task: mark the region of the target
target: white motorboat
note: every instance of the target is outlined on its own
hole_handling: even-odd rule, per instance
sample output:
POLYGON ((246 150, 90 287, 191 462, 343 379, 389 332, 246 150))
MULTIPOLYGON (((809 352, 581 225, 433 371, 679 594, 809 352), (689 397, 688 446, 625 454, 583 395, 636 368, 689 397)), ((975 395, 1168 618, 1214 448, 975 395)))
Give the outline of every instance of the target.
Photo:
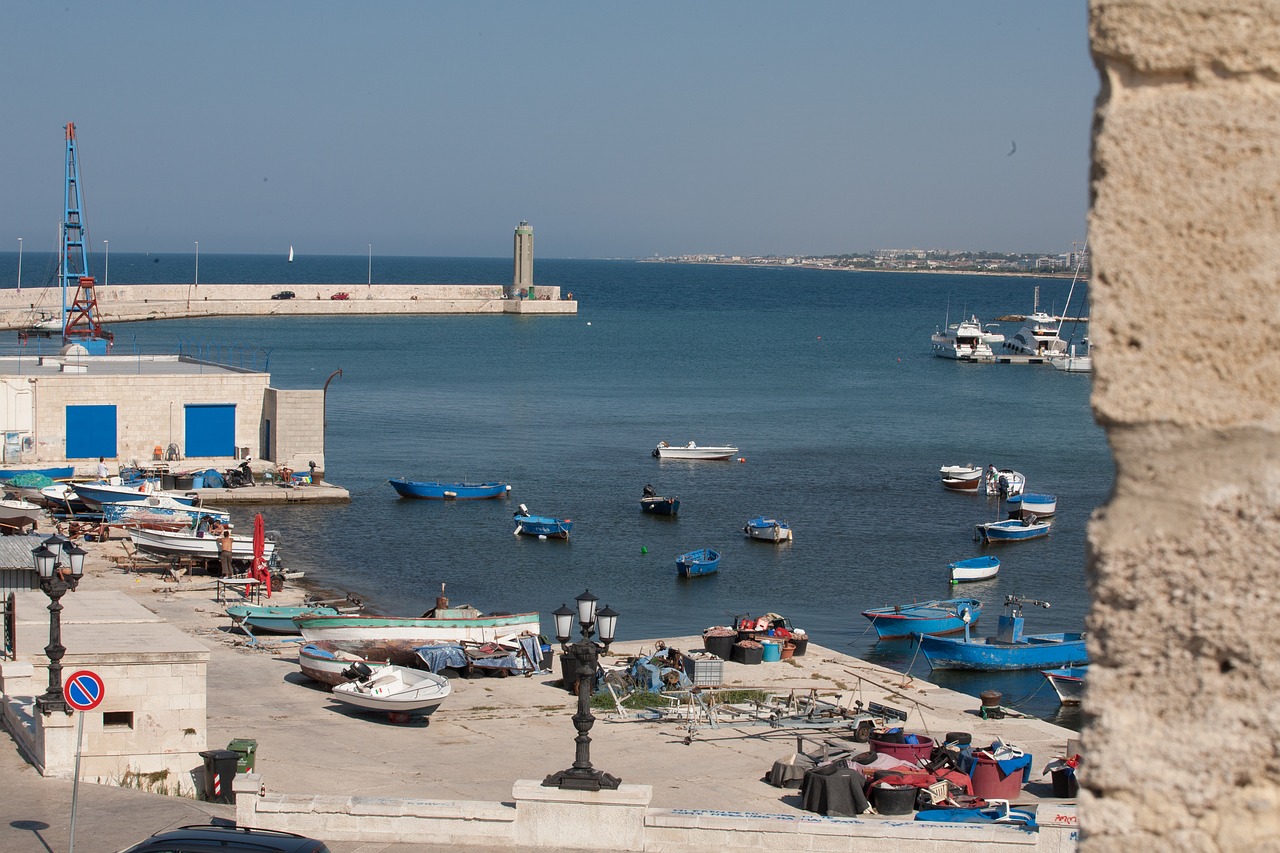
POLYGON ((1087 373, 1092 371, 1092 359, 1087 348, 1083 354, 1078 354, 1076 345, 1072 344, 1067 353, 1058 355, 1050 359, 1050 363, 1057 369, 1067 372, 1076 372, 1087 373))
POLYGON ((100 509, 104 504, 117 503, 142 503, 152 496, 166 496, 181 504, 189 506, 193 504, 197 496, 194 492, 190 493, 160 490, 156 479, 148 479, 128 484, 121 482, 119 477, 113 477, 110 482, 72 483, 71 487, 82 501, 94 510, 100 509))
POLYGON ((36 504, 20 499, 2 499, 0 503, 0 528, 21 529, 28 527, 34 528, 38 521, 44 514, 44 508, 36 504))
POLYGON ((748 521, 742 530, 752 539, 777 543, 791 541, 793 536, 791 528, 787 522, 768 517, 760 516, 748 521))
POLYGON ((964 361, 994 361, 994 353, 985 338, 982 325, 975 315, 969 319, 948 325, 945 330, 940 330, 932 336, 932 346, 936 356, 964 361))
POLYGON ((354 664, 363 663, 372 670, 386 666, 387 662, 368 660, 335 647, 331 643, 306 643, 299 651, 299 664, 301 673, 308 678, 331 685, 336 685, 352 680, 352 676, 345 674, 351 671, 354 664))
POLYGON ((1066 352, 1066 343, 1060 337, 1060 319, 1038 311, 1026 317, 1024 325, 1012 338, 1004 342, 1004 347, 1017 354, 1049 358, 1066 352))
POLYGON ((959 465, 943 466, 939 470, 944 488, 953 491, 977 493, 983 478, 983 469, 970 464, 968 465, 959 465))
POLYGON ((1010 469, 996 469, 994 465, 990 465, 987 470, 984 478, 986 495, 998 495, 1006 498, 1021 495, 1025 488, 1026 481, 1024 475, 1010 469))
MULTIPOLYGON (((388 665, 375 669, 365 667, 361 677, 332 687, 332 697, 339 702, 362 709, 384 711, 394 714, 415 714, 427 716, 434 712, 451 692, 451 686, 447 678, 429 672, 396 665, 388 665)), ((355 670, 360 671, 363 664, 355 664, 355 670)))
POLYGON ((1000 568, 1000 561, 992 556, 981 556, 973 558, 951 562, 948 566, 951 584, 986 580, 996 576, 1000 568))
POLYGON ((730 458, 740 450, 737 446, 698 446, 693 440, 682 446, 674 446, 665 441, 661 441, 652 452, 653 457, 694 460, 724 460, 730 458))
MULTIPOLYGON (((129 528, 129 534, 137 549, 144 552, 169 557, 179 557, 186 556, 209 560, 219 560, 218 537, 210 535, 197 534, 189 529, 175 531, 139 528, 129 528)), ((233 536, 232 559, 237 562, 253 560, 253 536, 233 536)), ((270 561, 277 543, 269 537, 264 542, 264 558, 270 561)))
POLYGON ((1003 344, 1006 339, 1001 327, 999 323, 987 323, 982 326, 982 340, 989 345, 1003 344))

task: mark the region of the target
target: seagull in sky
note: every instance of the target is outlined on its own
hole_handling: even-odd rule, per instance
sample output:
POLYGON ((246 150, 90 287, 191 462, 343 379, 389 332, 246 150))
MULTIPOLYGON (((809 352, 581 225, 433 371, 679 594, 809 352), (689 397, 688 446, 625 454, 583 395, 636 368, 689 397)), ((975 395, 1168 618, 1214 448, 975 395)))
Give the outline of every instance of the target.
POLYGON ((1017 148, 1016 147, 1016 141, 1011 141, 1011 148, 1010 152, 1008 152, 1007 156, 1013 156, 1016 152, 1017 148))

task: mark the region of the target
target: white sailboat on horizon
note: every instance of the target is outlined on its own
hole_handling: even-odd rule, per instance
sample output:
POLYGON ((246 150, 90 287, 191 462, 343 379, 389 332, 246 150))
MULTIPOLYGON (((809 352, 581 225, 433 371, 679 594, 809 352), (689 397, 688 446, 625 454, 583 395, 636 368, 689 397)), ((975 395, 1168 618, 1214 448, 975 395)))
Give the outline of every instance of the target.
POLYGON ((293 262, 294 258, 294 249, 291 244, 289 251, 288 262, 293 262))

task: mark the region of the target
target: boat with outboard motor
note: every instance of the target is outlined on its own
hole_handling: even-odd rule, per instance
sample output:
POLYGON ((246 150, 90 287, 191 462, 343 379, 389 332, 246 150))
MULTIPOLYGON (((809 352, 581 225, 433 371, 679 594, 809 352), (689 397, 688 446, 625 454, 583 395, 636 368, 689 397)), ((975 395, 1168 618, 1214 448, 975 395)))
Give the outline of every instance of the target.
POLYGON ((988 671, 1004 670, 1049 669, 1087 664, 1084 633, 1060 633, 1024 635, 1023 604, 1048 608, 1050 603, 1007 595, 1005 602, 1006 613, 1000 616, 996 635, 988 638, 972 638, 967 630, 963 639, 925 635, 920 636, 920 649, 933 669, 962 669, 988 671))
POLYGON ((384 711, 390 713, 394 722, 396 715, 411 715, 430 716, 451 693, 451 685, 447 678, 423 670, 395 665, 390 665, 374 668, 362 663, 355 663, 347 671, 353 675, 353 679, 331 687, 331 697, 340 703, 365 710, 384 711))
POLYGON ((658 496, 652 485, 647 484, 643 487, 641 503, 641 511, 647 514, 666 516, 677 516, 680 502, 678 497, 670 497, 658 496))
POLYGON ((574 525, 573 519, 530 515, 525 504, 520 504, 519 509, 514 515, 516 527, 513 533, 518 536, 523 535, 567 540, 574 525))
POLYGON ((777 543, 793 541, 793 534, 788 522, 780 521, 775 518, 762 516, 758 516, 749 520, 743 527, 743 531, 750 539, 777 543))
POLYGON ((653 457, 665 459, 704 460, 727 460, 740 451, 737 446, 699 446, 691 440, 687 445, 676 447, 664 440, 659 443, 652 452, 653 457))

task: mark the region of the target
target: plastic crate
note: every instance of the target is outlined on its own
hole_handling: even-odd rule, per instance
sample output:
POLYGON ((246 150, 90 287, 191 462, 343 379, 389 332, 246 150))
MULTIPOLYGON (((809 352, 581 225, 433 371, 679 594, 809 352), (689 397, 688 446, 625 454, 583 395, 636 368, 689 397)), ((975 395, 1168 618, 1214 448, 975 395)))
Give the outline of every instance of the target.
POLYGON ((695 686, 718 686, 723 683, 723 660, 713 655, 708 655, 704 657, 685 656, 684 661, 684 669, 687 676, 695 686))

